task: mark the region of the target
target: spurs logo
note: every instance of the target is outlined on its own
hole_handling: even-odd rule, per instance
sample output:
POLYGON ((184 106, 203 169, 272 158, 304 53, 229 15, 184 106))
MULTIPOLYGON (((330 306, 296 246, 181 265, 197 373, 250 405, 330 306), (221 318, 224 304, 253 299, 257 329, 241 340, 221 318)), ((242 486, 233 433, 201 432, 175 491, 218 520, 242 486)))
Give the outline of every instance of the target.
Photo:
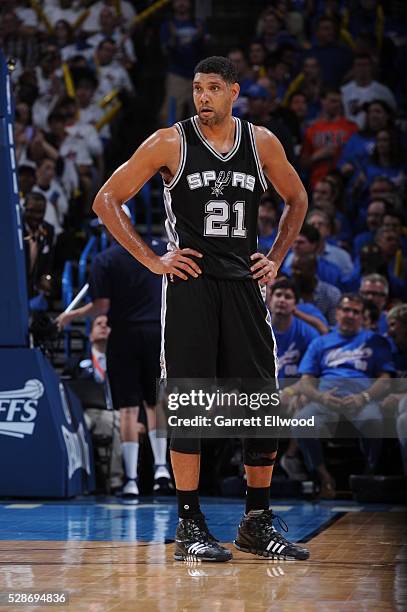
POLYGON ((34 430, 35 420, 37 413, 38 400, 44 395, 44 385, 39 379, 31 379, 26 382, 22 388, 4 391, 0 391, 0 435, 5 435, 10 437, 23 438, 27 435, 32 435, 34 430))
POLYGON ((217 197, 219 197, 219 195, 223 195, 223 189, 230 183, 232 175, 232 171, 228 171, 228 172, 225 178, 225 171, 221 171, 216 179, 214 187, 212 189, 212 194, 216 196, 217 197))
POLYGON ((201 188, 210 188, 215 196, 223 195, 223 189, 227 186, 231 185, 231 187, 244 189, 253 192, 255 188, 256 179, 252 175, 237 171, 227 171, 227 175, 225 171, 220 171, 218 175, 215 170, 206 170, 202 172, 197 172, 187 175, 186 179, 190 190, 195 190, 201 188))

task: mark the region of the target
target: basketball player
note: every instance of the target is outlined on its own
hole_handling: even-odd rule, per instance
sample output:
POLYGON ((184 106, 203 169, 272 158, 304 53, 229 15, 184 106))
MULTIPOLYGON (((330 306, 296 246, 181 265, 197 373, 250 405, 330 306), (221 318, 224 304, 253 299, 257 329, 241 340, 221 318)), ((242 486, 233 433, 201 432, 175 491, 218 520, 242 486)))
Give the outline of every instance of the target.
MULTIPOLYGON (((130 160, 117 169, 96 196, 93 209, 120 243, 137 259, 152 271, 164 276, 162 314, 162 376, 170 378, 225 378, 234 377, 273 380, 275 375, 274 346, 271 329, 266 321, 266 308, 258 285, 274 280, 279 267, 300 229, 307 209, 307 196, 298 176, 287 160, 281 144, 269 131, 233 117, 232 106, 239 94, 236 71, 231 61, 222 57, 211 57, 197 64, 193 81, 193 96, 197 115, 153 134, 139 147, 130 160), (159 258, 143 241, 120 208, 133 195, 159 170, 163 179, 170 251, 159 258), (267 256, 257 253, 257 216, 259 199, 267 187, 266 175, 286 202, 275 241, 267 256)), ((277 448, 276 439, 243 439, 243 454, 247 480, 246 512, 239 526, 235 546, 240 550, 266 557, 304 559, 309 557, 308 551, 287 541, 273 526, 273 514, 269 507, 269 489, 277 448)), ((210 533, 199 505, 198 492, 200 457, 200 440, 173 438, 171 442, 171 458, 177 489, 179 515, 174 556, 176 560, 229 561, 232 553, 221 546, 210 533)))

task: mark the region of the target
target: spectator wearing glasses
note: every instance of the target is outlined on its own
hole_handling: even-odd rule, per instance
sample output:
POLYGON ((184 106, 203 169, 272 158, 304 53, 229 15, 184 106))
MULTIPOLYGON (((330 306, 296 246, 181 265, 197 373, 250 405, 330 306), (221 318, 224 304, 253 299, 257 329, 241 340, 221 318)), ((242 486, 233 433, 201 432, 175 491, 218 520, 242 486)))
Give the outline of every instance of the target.
POLYGON ((356 235, 353 244, 353 252, 355 257, 359 255, 362 247, 366 244, 374 242, 375 234, 378 228, 382 226, 383 219, 385 214, 392 206, 384 199, 376 198, 370 202, 367 209, 366 220, 367 230, 356 235))
POLYGON ((363 298, 355 294, 343 294, 336 310, 337 327, 331 332, 313 341, 302 359, 299 370, 301 374, 301 390, 310 402, 296 414, 297 419, 314 417, 316 438, 301 438, 301 428, 293 427, 293 435, 299 439, 299 444, 309 471, 317 473, 321 484, 321 497, 331 498, 335 497, 335 483, 325 464, 321 437, 330 437, 334 434, 341 415, 353 424, 360 434, 361 446, 367 462, 367 472, 374 473, 380 457, 383 419, 378 402, 386 393, 388 380, 395 371, 389 342, 377 334, 362 328, 363 320, 363 298))
POLYGON ((359 293, 364 300, 368 300, 374 303, 378 308, 380 313, 378 323, 378 333, 385 334, 387 330, 387 318, 385 310, 389 295, 389 284, 386 278, 382 275, 373 273, 362 277, 359 293))

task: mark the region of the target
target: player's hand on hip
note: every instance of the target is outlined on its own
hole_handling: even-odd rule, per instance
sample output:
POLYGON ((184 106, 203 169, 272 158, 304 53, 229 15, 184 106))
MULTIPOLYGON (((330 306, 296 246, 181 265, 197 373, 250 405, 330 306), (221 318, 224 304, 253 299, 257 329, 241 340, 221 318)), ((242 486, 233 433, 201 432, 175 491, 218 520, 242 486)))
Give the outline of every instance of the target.
POLYGON ((170 251, 154 260, 152 265, 150 266, 150 270, 158 274, 168 274, 179 277, 184 280, 188 280, 188 275, 197 278, 202 272, 198 265, 190 256, 202 258, 202 254, 190 248, 183 248, 170 251))
POLYGON ((266 284, 272 281, 277 275, 278 269, 278 265, 263 254, 259 253, 254 253, 250 259, 255 262, 250 269, 253 274, 253 279, 258 280, 262 284, 266 284))

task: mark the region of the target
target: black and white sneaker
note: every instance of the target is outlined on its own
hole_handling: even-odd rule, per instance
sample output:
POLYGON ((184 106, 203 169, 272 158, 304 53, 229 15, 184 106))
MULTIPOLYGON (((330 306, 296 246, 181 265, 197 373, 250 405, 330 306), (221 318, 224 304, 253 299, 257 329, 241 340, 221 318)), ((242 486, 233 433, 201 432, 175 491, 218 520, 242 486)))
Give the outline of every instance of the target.
POLYGON ((125 500, 130 501, 137 500, 137 499, 139 495, 139 491, 136 480, 134 479, 128 479, 122 490, 122 498, 125 500))
POLYGON ((288 528, 285 522, 279 517, 273 514, 271 510, 253 510, 244 516, 238 528, 237 536, 234 542, 235 547, 241 551, 273 559, 288 560, 306 560, 309 556, 308 550, 290 542, 279 532, 273 527, 273 520, 277 519, 282 529, 287 532, 288 528))
POLYGON ((197 514, 194 518, 188 519, 180 519, 176 531, 175 542, 174 559, 178 561, 190 561, 225 562, 232 559, 232 553, 228 550, 222 547, 214 537, 210 534, 203 514, 197 514))
POLYGON ((167 465, 155 465, 154 470, 154 481, 153 490, 155 494, 160 495, 168 495, 174 493, 174 486, 172 482, 171 476, 167 465))

